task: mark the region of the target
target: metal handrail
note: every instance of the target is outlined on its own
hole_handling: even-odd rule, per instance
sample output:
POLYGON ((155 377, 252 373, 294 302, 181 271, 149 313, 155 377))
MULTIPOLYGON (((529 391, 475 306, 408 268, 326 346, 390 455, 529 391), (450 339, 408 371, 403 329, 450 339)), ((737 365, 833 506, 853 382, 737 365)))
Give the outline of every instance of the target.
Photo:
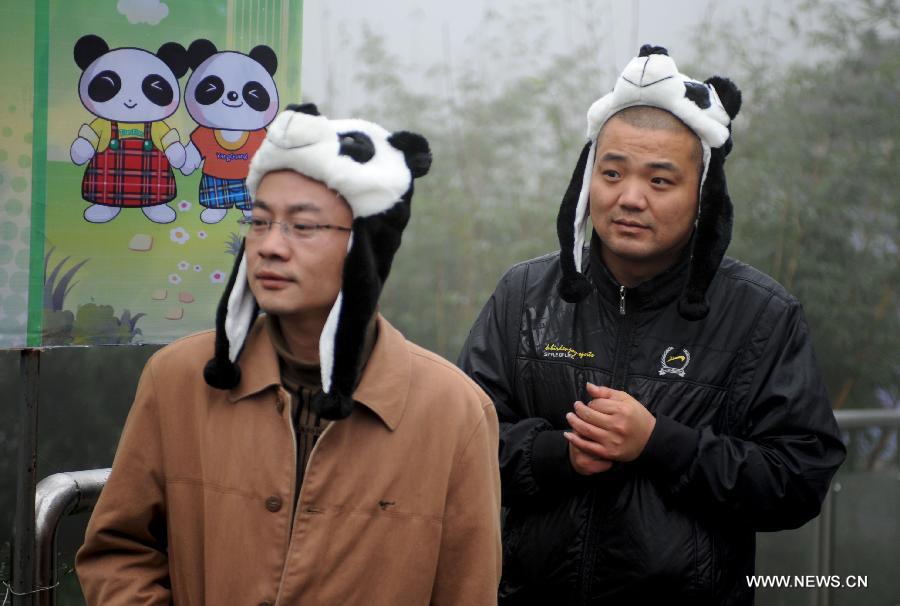
POLYGON ((62 517, 75 514, 93 509, 108 478, 110 468, 52 474, 37 483, 35 498, 35 559, 36 565, 34 587, 47 589, 34 594, 33 603, 42 606, 56 606, 56 588, 58 584, 57 563, 57 530, 62 517))
POLYGON ((859 429, 871 427, 881 427, 900 428, 900 410, 894 409, 858 409, 854 410, 838 410, 834 413, 840 429, 859 429))
MULTIPOLYGON (((35 559, 37 566, 34 577, 34 586, 47 589, 34 594, 37 599, 32 602, 19 602, 47 606, 55 606, 57 585, 56 544, 57 530, 62 517, 93 509, 111 470, 107 468, 54 474, 43 479, 37 486, 35 500, 35 516, 36 526, 35 559)), ((825 500, 818 520, 817 547, 817 569, 821 575, 830 575, 833 552, 834 514, 836 495, 841 489, 840 483, 835 482, 825 500)), ((834 411, 840 429, 859 429, 876 426, 900 429, 900 410, 867 409, 834 411)), ((823 586, 819 591, 818 604, 827 606, 830 600, 829 589, 823 586)))
MULTIPOLYGON (((840 482, 833 481, 823 502, 820 514, 817 519, 816 548, 816 573, 822 577, 831 575, 834 555, 835 511, 839 494, 842 489, 840 482)), ((892 409, 858 409, 854 410, 838 410, 834 412, 839 428, 843 430, 854 430, 872 427, 900 428, 900 410, 892 409)), ((830 606, 831 588, 824 584, 819 586, 817 593, 817 606, 830 606)))

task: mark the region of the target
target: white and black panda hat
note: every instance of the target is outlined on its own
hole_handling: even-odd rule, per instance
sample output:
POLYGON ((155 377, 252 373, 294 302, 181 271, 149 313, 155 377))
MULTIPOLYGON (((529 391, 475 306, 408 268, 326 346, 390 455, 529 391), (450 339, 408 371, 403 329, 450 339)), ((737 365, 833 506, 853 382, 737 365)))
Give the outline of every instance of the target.
POLYGON ((557 220, 557 230, 561 248, 560 262, 563 275, 559 288, 562 298, 569 302, 579 302, 591 292, 592 286, 582 272, 582 252, 586 228, 589 221, 589 195, 598 135, 606 122, 621 110, 635 106, 657 107, 673 114, 698 136, 703 149, 703 171, 700 182, 699 212, 692 241, 689 275, 679 302, 679 313, 687 319, 700 320, 708 314, 706 292, 720 264, 731 237, 733 210, 725 181, 724 161, 732 146, 731 123, 740 109, 741 93, 730 80, 716 76, 700 82, 681 74, 665 48, 644 45, 620 75, 612 91, 596 101, 587 112, 587 139, 562 202, 557 220))
MULTIPOLYGON (((270 125, 265 139, 251 161, 246 185, 254 198, 260 181, 267 172, 289 169, 321 182, 341 195, 350 206, 353 216, 352 230, 342 276, 342 288, 324 326, 319 345, 322 393, 312 402, 316 412, 328 420, 348 417, 354 407, 352 397, 361 367, 366 330, 376 310, 378 300, 409 217, 414 179, 426 175, 432 162, 428 141, 419 134, 402 131, 392 133, 376 124, 360 120, 331 120, 321 115, 314 104, 288 106, 270 125)), ((204 370, 205 380, 211 387, 230 390, 240 383, 239 358, 247 335, 260 309, 247 283, 247 269, 243 244, 217 311, 215 354, 204 370)))

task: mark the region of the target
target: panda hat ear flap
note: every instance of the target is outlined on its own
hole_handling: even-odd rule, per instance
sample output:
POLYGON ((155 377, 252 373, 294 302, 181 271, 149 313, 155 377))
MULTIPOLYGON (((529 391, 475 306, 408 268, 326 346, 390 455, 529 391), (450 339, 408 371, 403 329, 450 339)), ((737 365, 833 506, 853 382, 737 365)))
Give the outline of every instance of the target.
POLYGON ((731 238, 733 222, 733 206, 727 190, 724 169, 724 162, 727 151, 724 147, 712 149, 706 177, 700 198, 699 213, 694 233, 687 281, 678 304, 679 313, 683 318, 693 321, 700 320, 708 316, 709 308, 706 293, 721 263, 731 238))
MULTIPOLYGON (((699 212, 692 241, 691 258, 687 280, 678 304, 679 315, 688 320, 695 321, 705 318, 710 313, 706 293, 730 243, 733 226, 733 205, 728 192, 724 167, 725 159, 732 149, 733 141, 730 135, 720 147, 711 149, 709 162, 701 188, 699 204, 699 212)), ((732 121, 738 115, 742 101, 741 92, 730 79, 715 76, 704 81, 715 89, 724 108, 732 121)), ((729 135, 732 128, 729 123, 729 135)))
POLYGON ((353 410, 353 395, 362 366, 367 335, 395 254, 400 245, 402 233, 410 218, 412 185, 394 207, 378 214, 353 220, 353 231, 344 264, 341 292, 330 312, 320 338, 319 348, 323 389, 313 401, 313 409, 324 418, 334 420, 346 418, 353 410))
POLYGON ((74 59, 79 68, 83 71, 98 58, 109 51, 109 47, 105 40, 99 36, 93 34, 89 34, 79 38, 74 47, 74 59))
MULTIPOLYGON (((729 137, 721 146, 710 149, 709 163, 700 193, 700 206, 691 249, 691 260, 687 280, 678 303, 678 313, 686 320, 702 320, 710 313, 706 293, 731 241, 731 234, 734 221, 734 210, 725 177, 725 159, 731 151, 733 144, 731 136, 731 123, 728 128, 729 137)), ((703 82, 713 87, 730 119, 734 120, 741 108, 742 97, 740 89, 728 78, 713 76, 703 82)))
MULTIPOLYGON (((413 189, 412 180, 425 175, 429 170, 432 158, 428 141, 422 135, 400 130, 387 137, 387 143, 403 153, 404 163, 409 172, 409 186, 405 193, 388 208, 373 215, 355 218, 343 269, 342 288, 330 312, 320 338, 319 349, 323 389, 312 402, 314 410, 323 418, 337 420, 345 418, 352 413, 354 403, 352 396, 359 378, 369 326, 377 310, 377 304, 396 252, 400 247, 402 233, 410 218, 413 189)), ((340 154, 354 159, 357 163, 364 164, 372 158, 372 154, 359 154, 353 151, 364 141, 371 147, 375 142, 366 133, 351 131, 340 135, 340 154)))
POLYGON ((592 287, 590 282, 581 271, 581 261, 586 225, 589 218, 589 186, 596 144, 590 140, 583 148, 567 189, 563 197, 557 219, 557 233, 560 244, 560 262, 562 277, 559 286, 560 296, 567 302, 576 303, 584 299, 591 291, 592 287))
POLYGON ((204 369, 204 378, 208 385, 215 388, 225 390, 234 388, 240 383, 241 375, 237 362, 251 327, 259 311, 259 307, 249 288, 243 242, 241 243, 229 281, 217 307, 216 318, 214 356, 209 360, 204 369))

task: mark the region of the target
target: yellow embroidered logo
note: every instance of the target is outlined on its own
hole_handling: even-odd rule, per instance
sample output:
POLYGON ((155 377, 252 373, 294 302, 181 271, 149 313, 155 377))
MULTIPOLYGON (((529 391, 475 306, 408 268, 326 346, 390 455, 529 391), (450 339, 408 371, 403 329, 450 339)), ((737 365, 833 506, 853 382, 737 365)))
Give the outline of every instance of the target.
POLYGON ((663 353, 660 359, 660 364, 659 375, 662 376, 666 374, 674 374, 684 378, 685 370, 690 361, 690 353, 687 349, 681 348, 677 348, 669 346, 663 353))
POLYGON ((544 357, 551 358, 562 358, 573 359, 592 358, 596 356, 593 352, 580 352, 572 348, 552 343, 548 343, 544 349, 544 357))

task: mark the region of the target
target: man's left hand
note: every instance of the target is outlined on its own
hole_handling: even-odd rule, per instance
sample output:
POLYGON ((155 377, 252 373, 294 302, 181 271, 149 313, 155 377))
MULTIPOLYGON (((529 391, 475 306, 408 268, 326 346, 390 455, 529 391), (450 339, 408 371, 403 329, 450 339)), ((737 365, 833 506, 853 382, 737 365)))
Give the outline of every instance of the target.
POLYGON ((586 405, 579 402, 575 404, 575 415, 567 414, 567 419, 573 430, 579 437, 594 443, 598 455, 606 459, 625 462, 635 460, 644 449, 655 427, 656 419, 642 404, 625 392, 587 383, 587 393, 593 399, 586 405))

